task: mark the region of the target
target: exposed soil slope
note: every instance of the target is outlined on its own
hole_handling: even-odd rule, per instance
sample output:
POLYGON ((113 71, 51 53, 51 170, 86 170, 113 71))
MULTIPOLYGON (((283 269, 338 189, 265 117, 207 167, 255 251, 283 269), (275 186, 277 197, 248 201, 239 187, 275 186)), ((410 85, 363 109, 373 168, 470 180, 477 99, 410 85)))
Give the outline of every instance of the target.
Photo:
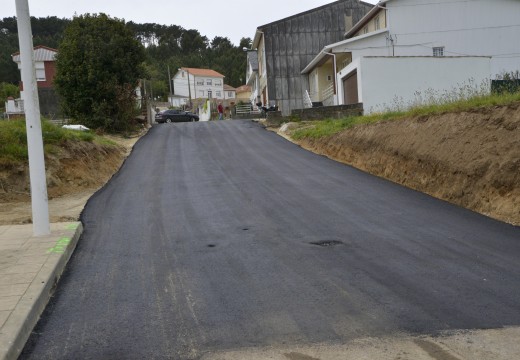
MULTIPOLYGON (((477 109, 473 112, 451 113, 429 117, 422 117, 357 126, 332 136, 318 139, 307 139, 296 142, 307 149, 409 187, 500 220, 520 226, 520 102, 508 106, 485 109, 477 109)), ((285 127, 282 135, 289 137, 298 125, 285 127)))
MULTIPOLYGON (((137 138, 127 139, 116 137, 110 137, 119 145, 103 145, 87 142, 68 142, 61 147, 59 153, 46 156, 46 167, 49 203, 51 222, 77 220, 86 202, 94 192, 105 184, 120 167, 137 138)), ((27 223, 31 222, 30 187, 28 169, 26 165, 15 168, 0 168, 0 225, 27 223)))

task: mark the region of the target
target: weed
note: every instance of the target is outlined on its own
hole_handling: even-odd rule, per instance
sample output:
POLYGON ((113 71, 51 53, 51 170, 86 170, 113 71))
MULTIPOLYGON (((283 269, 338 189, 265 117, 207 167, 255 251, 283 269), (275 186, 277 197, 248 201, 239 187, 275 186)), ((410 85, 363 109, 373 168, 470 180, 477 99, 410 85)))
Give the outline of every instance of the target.
MULTIPOLYGON (((477 109, 488 108, 496 106, 503 106, 520 101, 520 92, 510 93, 484 95, 477 95, 456 100, 455 96, 451 99, 451 95, 445 97, 446 102, 439 101, 430 105, 414 106, 406 111, 399 107, 390 111, 363 116, 353 117, 337 120, 333 120, 329 119, 320 121, 315 121, 303 128, 295 130, 292 136, 295 140, 300 140, 304 138, 319 138, 332 135, 348 128, 361 124, 373 123, 383 121, 399 120, 405 118, 423 116, 430 116, 448 113, 457 113, 471 111, 477 109)), ((427 94, 424 96, 431 99, 432 94, 427 94)), ((422 94, 417 94, 417 97, 422 96, 422 94)), ((398 104, 400 99, 397 99, 398 104)))
MULTIPOLYGON (((0 121, 0 166, 6 167, 20 164, 27 163, 28 159, 26 124, 24 119, 19 120, 0 121)), ((110 141, 97 136, 90 132, 86 132, 64 129, 44 120, 42 123, 42 132, 45 154, 58 154, 61 146, 66 142, 91 142, 95 141, 104 144, 110 144, 110 141)))

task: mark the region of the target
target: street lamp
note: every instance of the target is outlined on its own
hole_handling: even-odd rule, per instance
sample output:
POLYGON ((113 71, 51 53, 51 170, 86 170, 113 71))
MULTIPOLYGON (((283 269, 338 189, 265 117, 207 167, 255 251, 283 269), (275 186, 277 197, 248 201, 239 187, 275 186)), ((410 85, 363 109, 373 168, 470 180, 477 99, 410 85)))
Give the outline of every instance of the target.
POLYGON ((34 53, 28 1, 29 0, 16 0, 16 8, 20 51, 21 71, 21 76, 24 87, 24 99, 28 150, 31 193, 33 232, 34 236, 44 236, 50 234, 49 213, 42 133, 41 124, 39 103, 34 61, 34 53))

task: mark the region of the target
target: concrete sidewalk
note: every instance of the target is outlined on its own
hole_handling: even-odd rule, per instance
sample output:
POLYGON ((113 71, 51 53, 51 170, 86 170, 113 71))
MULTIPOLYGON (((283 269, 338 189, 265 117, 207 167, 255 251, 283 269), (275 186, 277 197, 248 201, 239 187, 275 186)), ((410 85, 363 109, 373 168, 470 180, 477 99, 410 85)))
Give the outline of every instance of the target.
POLYGON ((82 231, 82 224, 77 222, 51 224, 51 235, 43 237, 33 237, 33 230, 32 225, 18 225, 0 226, 0 360, 14 359, 18 357, 45 307, 77 243, 82 231))

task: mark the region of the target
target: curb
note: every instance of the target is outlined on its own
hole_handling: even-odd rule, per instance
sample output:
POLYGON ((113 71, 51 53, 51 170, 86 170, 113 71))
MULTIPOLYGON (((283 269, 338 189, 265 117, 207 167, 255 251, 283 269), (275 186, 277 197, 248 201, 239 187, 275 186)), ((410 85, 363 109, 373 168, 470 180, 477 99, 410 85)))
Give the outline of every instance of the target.
POLYGON ((13 360, 17 359, 24 347, 55 289, 58 282, 74 250, 83 231, 83 226, 79 221, 73 234, 71 228, 70 241, 62 252, 51 253, 21 299, 3 327, 3 335, 5 343, 5 353, 0 355, 0 360, 13 360))

